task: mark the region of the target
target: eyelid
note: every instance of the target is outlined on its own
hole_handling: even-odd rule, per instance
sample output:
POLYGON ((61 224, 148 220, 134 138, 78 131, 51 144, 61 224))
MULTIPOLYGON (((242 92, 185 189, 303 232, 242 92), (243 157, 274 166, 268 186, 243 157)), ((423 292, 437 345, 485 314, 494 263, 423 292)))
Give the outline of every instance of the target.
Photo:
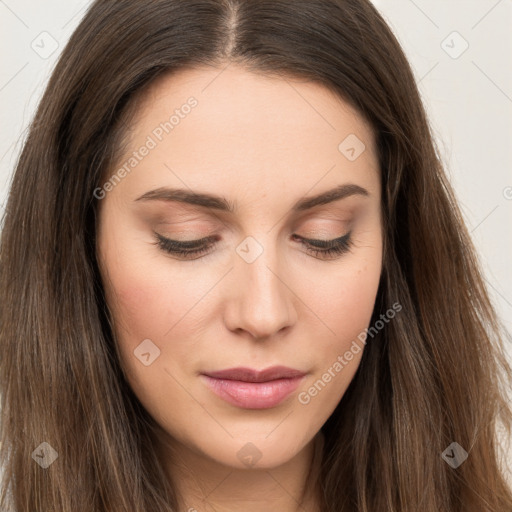
MULTIPOLYGON (((217 241, 219 237, 213 236, 208 236, 200 239, 186 240, 179 240, 171 239, 160 234, 153 230, 154 235, 160 240, 181 247, 188 248, 193 248, 197 246, 202 246, 217 241)), ((333 239, 331 238, 326 239, 320 238, 307 238, 303 236, 295 234, 292 235, 293 238, 301 240, 305 242, 330 245, 343 240, 349 238, 351 232, 349 232, 333 239)))
POLYGON ((198 239, 188 240, 179 240, 171 239, 160 234, 155 231, 153 232, 157 239, 167 243, 170 243, 178 247, 193 248, 199 246, 203 246, 203 245, 212 243, 218 240, 218 236, 209 236, 198 239))
MULTIPOLYGON (((208 237, 201 239, 182 242, 167 238, 153 231, 156 241, 152 243, 157 246, 162 250, 173 256, 179 256, 183 257, 184 261, 199 259, 210 254, 210 248, 215 245, 215 236, 208 237)), ((300 243, 305 247, 307 253, 317 256, 321 254, 321 259, 325 261, 339 258, 344 254, 350 251, 353 244, 351 229, 349 232, 335 239, 324 240, 320 239, 308 239, 294 234, 293 238, 299 239, 300 243)))
POLYGON ((306 238, 302 236, 298 235, 293 235, 294 237, 306 242, 312 243, 316 243, 320 245, 324 244, 326 245, 330 245, 338 242, 348 238, 350 237, 351 232, 350 232, 345 233, 345 234, 335 238, 322 239, 320 238, 306 238))

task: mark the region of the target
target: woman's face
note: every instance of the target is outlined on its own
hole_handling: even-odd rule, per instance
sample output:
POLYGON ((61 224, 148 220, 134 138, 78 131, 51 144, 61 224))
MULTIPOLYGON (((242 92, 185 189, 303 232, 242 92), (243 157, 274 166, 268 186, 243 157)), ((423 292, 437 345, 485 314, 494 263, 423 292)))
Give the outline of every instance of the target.
POLYGON ((360 334, 369 326, 381 274, 382 252, 380 177, 374 137, 370 128, 354 110, 319 84, 252 74, 232 64, 224 70, 203 67, 160 77, 143 98, 133 124, 129 148, 110 179, 96 190, 100 205, 98 257, 124 370, 130 386, 173 445, 232 467, 274 467, 292 459, 313 439, 340 401, 358 367, 364 346, 360 334), (329 254, 319 241, 338 240, 329 254), (181 243, 185 254, 169 253, 181 243))

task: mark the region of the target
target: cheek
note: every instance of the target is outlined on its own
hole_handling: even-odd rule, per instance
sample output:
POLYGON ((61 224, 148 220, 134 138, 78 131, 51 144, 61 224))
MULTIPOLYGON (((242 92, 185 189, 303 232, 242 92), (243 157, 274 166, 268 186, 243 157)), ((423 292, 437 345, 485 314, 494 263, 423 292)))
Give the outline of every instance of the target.
POLYGON ((344 263, 338 272, 332 273, 330 279, 319 276, 313 293, 309 295, 312 302, 309 304, 325 325, 321 328, 326 334, 315 338, 315 353, 316 363, 313 375, 304 384, 298 397, 299 404, 306 407, 305 412, 315 418, 315 428, 319 428, 336 407, 352 380, 359 366, 365 347, 366 331, 369 326, 374 308, 381 272, 381 253, 376 250, 363 258, 352 258, 344 263))
POLYGON ((202 353, 203 334, 202 324, 205 318, 205 308, 211 313, 209 302, 212 288, 219 279, 218 272, 197 272, 197 265, 178 265, 157 253, 153 245, 139 243, 144 249, 122 244, 118 245, 104 258, 109 270, 107 298, 111 310, 121 364, 128 382, 140 401, 156 416, 162 411, 174 409, 179 406, 191 407, 179 384, 185 381, 191 368, 197 367, 198 354, 202 353), (151 364, 147 367, 138 356, 149 352, 151 364), (172 404, 168 402, 170 395, 174 396, 172 404), (153 360, 152 350, 156 356, 153 360))
POLYGON ((132 350, 144 339, 151 339, 160 346, 167 337, 171 336, 194 317, 193 310, 187 313, 206 291, 208 283, 195 273, 183 266, 177 267, 175 263, 162 256, 147 235, 141 235, 128 225, 122 225, 123 219, 119 219, 122 228, 110 229, 111 237, 103 242, 102 267, 109 272, 102 272, 104 286, 118 337, 125 340, 132 350))
POLYGON ((194 310, 189 311, 201 290, 190 281, 181 277, 181 273, 175 276, 170 276, 154 262, 142 266, 119 257, 116 266, 110 271, 111 285, 110 295, 115 289, 115 301, 110 302, 121 365, 129 385, 142 404, 159 423, 164 424, 170 420, 164 416, 169 411, 190 407, 188 395, 182 393, 178 383, 183 380, 177 369, 187 368, 194 358, 194 310))
POLYGON ((329 348, 333 350, 343 350, 367 328, 372 315, 381 275, 381 265, 380 252, 376 251, 365 259, 359 258, 353 258, 345 263, 342 268, 326 277, 326 275, 319 276, 314 287, 311 280, 310 284, 312 292, 308 292, 311 310, 322 320, 326 327, 324 339, 327 344, 326 354, 333 355, 329 348))
POLYGON ((184 273, 171 273, 164 268, 159 269, 158 264, 148 265, 134 265, 130 262, 116 266, 111 285, 115 292, 115 298, 113 312, 118 338, 126 351, 132 351, 145 339, 151 339, 162 351, 167 340, 173 339, 173 351, 180 349, 180 339, 187 342, 189 349, 193 339, 194 311, 192 307, 201 296, 202 288, 200 279, 193 280, 184 278, 184 273))
POLYGON ((339 295, 337 313, 332 312, 339 317, 341 322, 348 327, 351 327, 350 337, 356 336, 360 331, 368 326, 373 311, 380 278, 381 266, 372 262, 362 266, 345 278, 345 283, 343 287, 343 292, 339 295), (354 333, 355 328, 358 332, 354 333))

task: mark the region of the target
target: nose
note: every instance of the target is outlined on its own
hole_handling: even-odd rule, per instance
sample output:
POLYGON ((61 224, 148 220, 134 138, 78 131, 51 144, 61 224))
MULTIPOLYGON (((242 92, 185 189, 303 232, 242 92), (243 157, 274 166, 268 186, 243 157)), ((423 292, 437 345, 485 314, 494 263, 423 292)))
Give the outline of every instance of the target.
POLYGON ((226 326, 232 331, 245 331, 258 339, 267 339, 294 323, 297 315, 294 303, 293 282, 288 282, 291 280, 290 273, 286 271, 286 261, 278 256, 276 247, 268 244, 264 247, 258 247, 254 241, 240 247, 235 259, 229 286, 233 287, 228 294, 230 298, 226 305, 225 316, 226 326), (252 262, 253 256, 261 252, 252 262), (252 251, 252 257, 245 257, 252 251), (244 253, 244 248, 249 250, 244 253))

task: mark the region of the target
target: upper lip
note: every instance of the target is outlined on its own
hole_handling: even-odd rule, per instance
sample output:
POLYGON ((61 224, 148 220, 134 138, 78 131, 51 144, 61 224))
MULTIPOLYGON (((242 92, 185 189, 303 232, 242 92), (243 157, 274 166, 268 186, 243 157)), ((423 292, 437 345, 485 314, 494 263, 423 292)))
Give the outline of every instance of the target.
POLYGON ((252 382, 256 383, 261 382, 266 382, 279 379, 303 377, 305 373, 298 370, 282 366, 274 366, 261 370, 257 370, 245 367, 240 367, 211 372, 205 372, 204 375, 214 378, 219 379, 234 380, 246 382, 252 382))

